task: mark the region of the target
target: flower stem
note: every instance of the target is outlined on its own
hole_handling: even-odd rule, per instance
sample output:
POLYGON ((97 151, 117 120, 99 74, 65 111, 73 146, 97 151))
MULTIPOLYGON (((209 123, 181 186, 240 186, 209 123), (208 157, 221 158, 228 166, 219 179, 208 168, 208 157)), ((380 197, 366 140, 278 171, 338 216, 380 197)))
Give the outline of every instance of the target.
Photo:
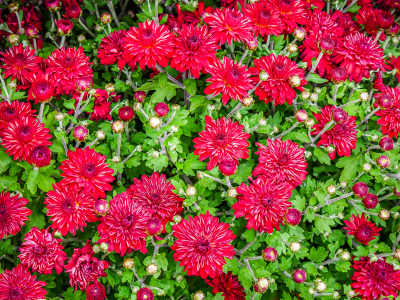
POLYGON ((64 148, 65 154, 66 156, 68 152, 68 150, 64 136, 62 136, 62 143, 64 148))
POLYGON ((334 124, 334 121, 332 120, 328 122, 325 126, 312 140, 313 143, 324 133, 334 124))
POLYGON ((45 104, 45 102, 42 102, 40 105, 39 113, 38 118, 39 122, 42 123, 43 115, 44 108, 45 104))
POLYGON ((36 39, 33 39, 33 43, 34 49, 35 50, 34 55, 37 55, 38 51, 37 50, 37 46, 36 39))
POLYGON ((125 122, 125 127, 124 125, 125 131, 125 135, 126 133, 127 140, 129 140, 129 122, 125 122))
POLYGON ((66 41, 66 37, 64 34, 61 38, 61 41, 58 48, 60 49, 64 47, 65 39, 66 41))
POLYGON ((357 128, 363 124, 364 123, 368 122, 369 119, 374 115, 375 115, 376 112, 380 110, 380 107, 377 107, 377 108, 373 110, 370 114, 366 116, 363 120, 356 128, 357 128))
POLYGON ((347 201, 356 209, 364 213, 376 216, 378 216, 378 213, 372 213, 363 209, 356 205, 353 201, 349 200, 347 201))
POLYGON ((290 132, 297 127, 300 123, 296 121, 295 124, 294 124, 288 129, 277 136, 276 137, 272 137, 272 140, 277 140, 277 139, 282 137, 290 132))
POLYGON ((107 4, 108 7, 111 13, 113 18, 114 18, 115 22, 119 28, 120 24, 120 23, 116 14, 112 1, 108 1, 107 4))
POLYGON ((155 0, 155 10, 154 21, 157 25, 159 23, 158 14, 158 0, 155 0))
POLYGON ((121 133, 118 133, 117 147, 116 154, 117 157, 120 157, 120 151, 122 138, 121 133))
POLYGON ((152 10, 151 7, 150 2, 151 1, 147 0, 148 10, 149 8, 149 13, 152 14, 152 10))
MULTIPOLYGON (((287 51, 288 46, 287 46, 278 54, 281 55, 285 55, 287 51)), ((294 43, 293 44, 297 42, 297 38, 296 38, 290 43, 294 43)))
POLYGON ((24 32, 24 31, 21 24, 21 19, 19 15, 19 12, 17 11, 16 10, 15 14, 17 18, 18 26, 19 30, 19 34, 23 34, 24 32))
POLYGON ((310 71, 307 75, 305 79, 308 80, 311 75, 313 74, 317 67, 319 63, 322 58, 324 53, 322 52, 320 52, 315 62, 312 66, 311 70, 310 71))
POLYGON ((100 17, 100 16, 97 4, 95 0, 92 0, 92 2, 95 8, 95 11, 97 19, 101 18, 100 17))
POLYGON ((381 35, 383 31, 381 30, 380 29, 377 33, 376 38, 375 36, 374 42, 377 42, 379 40, 380 36, 381 35))
POLYGON ((10 97, 9 96, 9 92, 8 94, 7 86, 1 74, 0 75, 0 80, 2 85, 2 89, 4 92, 6 96, 7 101, 10 105, 10 101, 9 98, 12 98, 10 97))
POLYGON ((385 41, 382 47, 383 49, 384 50, 387 46, 391 38, 391 36, 387 36, 385 41))
POLYGON ((78 21, 79 23, 87 33, 93 37, 95 37, 95 34, 91 31, 90 31, 86 25, 82 22, 81 18, 79 18, 78 21))
POLYGON ((336 104, 337 92, 338 92, 339 84, 335 84, 333 96, 332 100, 333 98, 334 105, 336 104))
POLYGON ((180 87, 180 88, 185 89, 185 88, 184 84, 180 82, 170 75, 157 63, 156 64, 156 68, 159 72, 164 73, 166 73, 169 80, 171 81, 180 87))
MULTIPOLYGON (((348 6, 343 9, 342 10, 343 13, 346 13, 353 5, 357 3, 357 0, 353 0, 348 6)), ((346 3, 346 1, 343 2, 346 3)))
POLYGON ((92 146, 96 143, 97 143, 98 139, 96 136, 95 140, 94 140, 88 145, 86 146, 90 148, 92 146))
POLYGON ((243 108, 243 105, 240 101, 231 111, 226 117, 228 119, 232 117, 237 112, 242 108, 243 108))

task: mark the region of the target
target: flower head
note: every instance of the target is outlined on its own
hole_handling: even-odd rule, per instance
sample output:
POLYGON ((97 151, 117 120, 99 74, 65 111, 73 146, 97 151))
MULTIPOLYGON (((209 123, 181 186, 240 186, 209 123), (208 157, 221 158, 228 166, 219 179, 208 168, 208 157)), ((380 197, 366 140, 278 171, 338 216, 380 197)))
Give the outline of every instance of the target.
POLYGON ((64 17, 66 18, 70 18, 74 20, 78 19, 82 14, 82 10, 76 0, 70 0, 66 2, 67 4, 65 8, 65 13, 64 17))
POLYGON ((246 5, 242 9, 244 15, 248 17, 250 20, 255 36, 261 35, 262 37, 266 37, 270 35, 274 35, 278 36, 282 31, 282 25, 279 11, 275 7, 268 3, 264 2, 254 2, 256 3, 246 5))
POLYGON ((49 78, 48 74, 44 74, 44 73, 40 71, 32 76, 31 78, 31 82, 32 84, 29 90, 28 95, 28 100, 34 100, 36 104, 41 103, 45 103, 49 102, 54 95, 54 92, 55 88, 53 84, 49 78))
POLYGON ((86 300, 105 300, 106 298, 106 293, 105 288, 102 284, 97 281, 99 280, 95 280, 94 283, 90 284, 86 289, 85 291, 86 293, 86 300))
POLYGON ((154 294, 150 288, 145 287, 140 289, 139 289, 136 295, 137 300, 154 300, 154 294))
POLYGON ((30 163, 35 167, 39 168, 44 167, 50 165, 51 159, 51 150, 46 146, 39 145, 32 149, 32 150, 27 160, 30 163))
POLYGON ((348 231, 347 234, 354 235, 357 241, 365 245, 369 245, 369 242, 375 239, 376 236, 379 236, 379 232, 383 229, 375 227, 377 226, 374 223, 368 220, 368 217, 365 217, 364 212, 361 216, 357 215, 358 216, 352 215, 349 221, 345 220, 344 222, 349 227, 343 227, 348 231))
POLYGON ((111 33, 107 36, 102 39, 98 51, 98 58, 100 58, 100 63, 104 65, 111 65, 117 63, 121 71, 125 65, 125 60, 123 54, 124 49, 123 46, 123 39, 126 35, 126 30, 118 30, 120 31, 115 31, 111 33))
POLYGON ((270 3, 279 11, 281 20, 283 25, 284 32, 291 33, 293 32, 295 28, 299 27, 300 24, 303 25, 306 23, 306 19, 305 1, 299 0, 270 0, 270 3))
POLYGON ((396 69, 396 77, 399 82, 400 82, 400 57, 394 57, 394 56, 390 58, 391 59, 387 61, 388 65, 385 65, 385 68, 390 71, 396 69))
POLYGON ((3 131, 7 128, 8 124, 13 122, 18 119, 18 120, 23 117, 36 118, 35 112, 37 112, 31 108, 31 103, 20 102, 17 100, 10 103, 10 104, 6 101, 0 102, 0 136, 3 136, 3 131))
POLYGON ((389 137, 393 137, 397 138, 400 131, 400 88, 398 87, 394 88, 388 87, 385 90, 385 92, 375 96, 378 100, 381 96, 380 95, 384 96, 387 99, 392 99, 391 104, 388 108, 385 109, 383 108, 376 113, 376 115, 382 117, 376 122, 382 126, 381 129, 383 134, 387 134, 389 137))
POLYGON ((246 293, 244 289, 240 283, 237 276, 234 276, 231 271, 226 273, 222 273, 216 277, 211 280, 205 280, 207 284, 213 287, 212 294, 222 293, 225 300, 245 300, 246 293))
POLYGON ((73 24, 72 21, 71 21, 67 19, 60 19, 55 21, 57 28, 57 34, 60 36, 68 36, 72 35, 73 24))
POLYGON ((301 219, 301 215, 302 215, 300 211, 294 208, 290 208, 292 209, 288 209, 284 219, 286 224, 288 224, 294 226, 298 225, 300 223, 301 219))

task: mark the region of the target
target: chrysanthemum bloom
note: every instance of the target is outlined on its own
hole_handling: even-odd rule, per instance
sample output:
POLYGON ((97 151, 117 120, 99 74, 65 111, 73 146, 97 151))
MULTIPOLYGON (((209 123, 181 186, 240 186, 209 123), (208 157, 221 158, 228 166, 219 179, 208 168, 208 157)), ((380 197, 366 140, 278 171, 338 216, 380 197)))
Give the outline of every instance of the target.
POLYGON ((107 197, 104 192, 112 190, 112 186, 110 184, 115 178, 111 175, 115 172, 105 164, 106 156, 102 155, 87 147, 84 149, 77 148, 75 152, 71 151, 67 153, 69 159, 62 162, 60 168, 63 172, 60 176, 66 177, 60 182, 63 184, 73 185, 76 189, 81 190, 85 193, 89 194, 95 199, 107 197))
POLYGON ((29 90, 28 95, 28 100, 35 101, 35 104, 41 103, 45 103, 49 102, 54 95, 54 92, 55 88, 51 81, 49 80, 49 76, 40 71, 32 76, 31 78, 31 82, 32 84, 29 90))
POLYGON ((347 71, 345 68, 339 67, 337 67, 333 69, 332 70, 330 73, 330 77, 331 81, 335 84, 339 84, 345 82, 348 76, 347 71))
POLYGON ((303 270, 301 269, 296 269, 292 275, 293 279, 296 283, 301 283, 305 282, 307 277, 307 273, 303 270))
POLYGON ((71 48, 64 49, 64 48, 54 50, 46 60, 47 67, 46 72, 56 88, 56 94, 68 94, 76 89, 76 83, 79 78, 93 78, 93 70, 90 68, 89 57, 85 55, 82 47, 77 48, 79 49, 71 48))
POLYGON ((282 31, 282 25, 280 17, 280 14, 275 7, 268 3, 264 2, 254 2, 256 3, 246 5, 242 8, 243 14, 249 18, 252 26, 253 30, 255 36, 261 35, 262 37, 266 37, 270 35, 274 35, 278 36, 282 31))
POLYGON ((146 233, 151 236, 155 236, 161 234, 163 230, 163 225, 161 221, 157 218, 151 218, 147 221, 146 226, 146 233))
POLYGON ((102 284, 97 281, 99 280, 95 280, 94 283, 90 284, 86 289, 86 300, 105 300, 106 298, 106 293, 105 288, 102 284))
POLYGON ((5 70, 3 77, 7 78, 11 76, 11 80, 17 79, 24 87, 28 85, 33 75, 41 70, 39 65, 42 61, 42 58, 34 55, 35 50, 28 47, 24 48, 22 42, 17 46, 13 46, 5 50, 5 52, 0 52, 0 61, 4 64, 0 66, 5 70))
POLYGON ((400 270, 394 270, 393 265, 386 263, 385 258, 380 259, 374 262, 370 262, 370 257, 362 257, 360 261, 355 260, 352 266, 355 270, 355 271, 352 277, 353 282, 351 286, 356 294, 364 300, 373 300, 378 299, 382 296, 392 296, 397 299, 398 295, 398 290, 400 290, 400 270))
POLYGON ((69 36, 72 34, 73 24, 70 20, 66 19, 60 19, 55 21, 57 28, 57 34, 60 36, 69 36))
MULTIPOLYGON (((25 33, 27 26, 31 25, 35 26, 40 32, 42 29, 42 21, 41 19, 43 18, 42 14, 37 11, 36 12, 35 6, 32 2, 21 7, 18 11, 19 14, 22 13, 22 18, 20 23, 25 33)), ((22 34, 23 33, 19 33, 19 22, 17 17, 15 13, 11 13, 9 14, 8 14, 6 23, 11 31, 18 34, 22 34)))
POLYGON ((277 250, 275 248, 271 247, 266 247, 262 252, 262 257, 267 261, 273 262, 277 259, 278 255, 277 250))
POLYGON ((0 102, 0 136, 2 136, 4 131, 7 127, 9 123, 11 123, 17 119, 24 117, 36 118, 35 114, 36 110, 31 109, 31 104, 29 103, 19 102, 17 99, 9 104, 5 101, 0 102))
POLYGON ((388 95, 390 95, 393 100, 392 105, 388 108, 379 110, 375 115, 382 117, 376 122, 382 126, 381 129, 383 134, 385 134, 393 138, 393 137, 397 138, 400 131, 400 87, 393 88, 387 87, 385 91, 388 95))
POLYGON ((8 125, 4 131, 1 145, 3 145, 6 149, 6 153, 9 153, 10 156, 14 155, 14 159, 19 161, 22 159, 27 160, 32 150, 37 146, 41 145, 46 146, 50 146, 52 143, 48 140, 53 137, 49 134, 49 129, 44 127, 44 123, 41 123, 36 119, 29 117, 21 117, 8 125))
POLYGON ((222 101, 225 106, 230 99, 238 100, 249 97, 248 93, 253 87, 250 79, 251 73, 246 70, 246 66, 242 66, 241 64, 233 62, 230 58, 224 57, 222 63, 220 60, 216 60, 205 69, 212 77, 205 81, 211 83, 204 91, 205 94, 213 94, 214 97, 222 92, 222 101))
POLYGON ((358 31, 357 33, 351 35, 344 39, 342 43, 339 44, 331 56, 332 61, 337 64, 340 64, 340 67, 346 68, 349 75, 349 80, 352 81, 359 82, 364 78, 370 78, 370 70, 376 70, 379 68, 383 68, 383 51, 375 41, 371 37, 367 37, 358 31))
MULTIPOLYGON (((362 7, 357 13, 356 17, 357 22, 359 25, 364 26, 364 30, 369 34, 375 39, 376 36, 379 30, 379 27, 377 22, 377 18, 378 16, 381 12, 382 11, 378 9, 374 9, 371 5, 370 7, 362 7)), ((386 40, 386 36, 384 32, 382 32, 379 38, 380 42, 386 40)))
POLYGON ((180 261, 180 266, 184 266, 189 276, 201 276, 204 280, 208 276, 214 278, 222 272, 223 265, 226 263, 225 258, 231 259, 235 253, 234 248, 230 243, 237 237, 229 229, 229 224, 224 223, 220 223, 218 218, 212 216, 207 210, 206 214, 202 214, 193 218, 189 215, 188 220, 183 219, 182 222, 173 226, 174 233, 173 234, 177 239, 171 248, 175 252, 173 255, 175 261, 180 261))
POLYGON ((389 61, 385 61, 389 64, 384 66, 386 67, 385 68, 390 71, 396 69, 396 77, 399 82, 400 82, 400 57, 393 57, 395 56, 391 57, 389 61))
POLYGON ((10 192, 0 192, 0 239, 9 235, 16 235, 21 229, 24 225, 27 220, 28 220, 28 216, 32 214, 31 210, 25 207, 29 202, 26 198, 21 198, 17 195, 10 197, 10 192))
POLYGON ((274 228, 279 231, 287 210, 291 206, 291 202, 286 201, 291 197, 291 189, 285 184, 276 184, 273 179, 267 179, 263 175, 248 185, 243 184, 235 190, 240 194, 237 198, 238 202, 234 203, 233 207, 235 217, 238 218, 244 216, 247 221, 246 228, 257 230, 260 232, 267 232, 271 234, 274 228))
POLYGON ((270 3, 279 11, 284 31, 288 33, 293 33, 294 29, 298 27, 305 24, 307 18, 305 8, 305 1, 297 0, 271 0, 270 3))
POLYGON ((175 188, 170 181, 167 181, 166 177, 163 173, 161 176, 157 173, 153 173, 150 177, 143 175, 141 180, 134 178, 133 180, 134 184, 130 186, 128 191, 132 200, 143 206, 152 217, 160 219, 164 225, 168 222, 173 221, 173 217, 183 211, 182 205, 183 199, 173 192, 175 188))
POLYGON ((364 213, 362 213, 361 218, 358 214, 357 216, 353 215, 351 216, 350 221, 344 220, 344 222, 348 227, 343 228, 348 231, 347 234, 354 235, 357 241, 365 245, 369 245, 369 242, 375 239, 375 237, 380 235, 379 232, 383 229, 377 227, 375 223, 369 221, 368 217, 365 217, 364 213))
POLYGON ((218 46, 216 37, 211 34, 207 26, 189 26, 183 25, 181 30, 178 29, 176 32, 178 36, 174 39, 175 45, 174 50, 172 54, 171 67, 176 69, 181 72, 188 70, 195 78, 199 78, 200 73, 205 73, 205 68, 216 59, 216 51, 221 48, 218 46))
POLYGON ((373 194, 369 194, 363 199, 363 203, 366 208, 371 209, 375 208, 379 202, 378 197, 378 196, 373 194))
POLYGON ((44 3, 46 7, 49 11, 54 12, 59 11, 62 5, 62 2, 59 0, 45 0, 44 3))
POLYGON ((126 252, 130 253, 134 250, 139 250, 143 253, 147 253, 146 244, 146 239, 147 235, 146 230, 146 222, 150 219, 151 215, 148 210, 137 202, 132 200, 127 192, 117 195, 109 202, 110 208, 105 217, 101 218, 101 222, 98 226, 99 235, 101 238, 98 243, 106 242, 109 246, 108 251, 114 251, 124 256, 126 252))
POLYGON ((288 209, 286 214, 284 218, 285 223, 290 225, 295 226, 299 224, 301 220, 301 213, 298 209, 292 208, 290 209, 288 209))
POLYGON ((36 280, 36 276, 31 274, 26 266, 20 264, 11 270, 12 271, 6 269, 4 273, 0 274, 0 299, 5 300, 17 300, 21 299, 26 300, 34 300, 45 299, 47 291, 41 287, 47 286, 46 282, 36 280))
POLYGON ((223 117, 215 121, 209 116, 205 116, 206 128, 198 134, 201 135, 193 140, 195 144, 194 147, 195 148, 194 155, 200 155, 199 161, 202 161, 208 158, 210 159, 207 165, 207 170, 211 170, 218 164, 226 160, 233 160, 237 165, 239 164, 238 159, 247 159, 249 156, 249 151, 247 148, 249 144, 248 140, 251 135, 243 131, 243 125, 241 125, 237 122, 233 123, 230 119, 226 119, 223 117))
POLYGON ((343 14, 340 10, 337 10, 333 13, 332 18, 339 27, 343 29, 343 37, 346 37, 356 32, 360 31, 360 27, 358 25, 353 19, 353 18, 352 14, 348 13, 343 14))
POLYGON ((161 118, 168 115, 169 111, 169 107, 166 103, 162 102, 158 103, 157 103, 154 108, 154 111, 157 116, 161 118))
POLYGON ((132 120, 134 118, 135 114, 133 108, 129 106, 124 106, 120 108, 119 107, 118 114, 120 119, 124 122, 128 122, 132 120))
POLYGON ((71 0, 65 3, 67 3, 67 4, 65 8, 65 15, 62 17, 74 19, 75 20, 79 18, 82 14, 82 10, 79 5, 75 0, 71 0))
POLYGON ((83 228, 87 226, 86 222, 96 222, 97 218, 94 209, 94 201, 91 196, 83 192, 79 193, 75 187, 58 183, 52 186, 54 190, 48 192, 44 203, 47 209, 47 214, 53 223, 51 227, 56 230, 60 231, 63 236, 67 235, 70 231, 74 236, 76 232, 78 230, 83 231, 83 228))
POLYGON ((153 21, 146 21, 143 23, 139 23, 139 28, 131 27, 123 40, 123 46, 125 61, 129 61, 133 64, 139 63, 139 68, 144 69, 146 65, 150 68, 155 68, 157 63, 163 67, 167 66, 172 55, 173 51, 173 36, 169 31, 167 26, 157 24, 153 21))
POLYGON ((49 165, 51 161, 51 150, 46 146, 39 145, 32 149, 32 150, 27 160, 30 163, 35 167, 39 168, 44 167, 49 165))
POLYGON ((98 51, 98 58, 100 58, 100 63, 104 65, 112 65, 116 62, 121 71, 125 65, 125 61, 123 55, 123 39, 126 35, 126 30, 118 30, 120 31, 115 31, 111 33, 107 36, 102 39, 98 51))
POLYGON ((328 36, 337 41, 343 34, 343 29, 334 21, 333 17, 326 12, 320 9, 314 9, 307 19, 306 25, 304 28, 308 34, 308 36, 311 36, 319 40, 324 36, 328 36))
POLYGON ((368 186, 366 183, 362 182, 358 182, 353 185, 352 190, 354 194, 357 198, 361 198, 362 200, 366 195, 367 197, 368 191, 368 186))
POLYGON ((203 20, 206 24, 210 26, 211 30, 211 34, 219 41, 220 45, 224 44, 226 41, 230 46, 233 41, 238 42, 243 42, 253 40, 253 34, 251 33, 252 27, 251 23, 249 18, 243 15, 243 13, 238 10, 226 8, 224 9, 217 9, 211 14, 207 14, 203 20))
POLYGON ((93 256, 94 252, 91 245, 89 240, 86 244, 82 249, 75 248, 71 259, 65 267, 66 272, 69 273, 70 284, 73 288, 75 285, 75 291, 79 287, 82 291, 89 286, 90 282, 94 281, 101 277, 107 277, 105 270, 109 267, 110 263, 106 261, 102 261, 93 256))
POLYGON ((380 149, 385 152, 385 151, 389 151, 393 149, 394 147, 394 142, 393 138, 392 138, 388 136, 382 136, 379 142, 380 149))
POLYGON ((305 90, 301 87, 307 84, 305 78, 303 69, 298 68, 297 64, 286 56, 275 56, 275 54, 270 54, 272 55, 262 57, 254 60, 255 67, 249 69, 255 77, 251 78, 255 84, 259 82, 259 74, 263 71, 268 74, 268 79, 261 82, 261 84, 256 88, 255 93, 259 98, 267 103, 275 101, 275 105, 287 103, 291 105, 293 100, 297 96, 295 90, 290 83, 290 78, 297 76, 299 77, 301 81, 300 85, 295 88, 301 91, 305 90))
POLYGON ((67 258, 66 254, 63 250, 64 248, 61 244, 62 240, 54 238, 54 234, 50 233, 48 228, 39 230, 37 227, 33 227, 24 237, 24 241, 21 245, 20 250, 21 254, 17 257, 21 260, 22 264, 32 268, 32 272, 37 272, 48 275, 52 273, 53 267, 56 271, 58 275, 64 270, 64 262, 67 258))
POLYGON ((137 300, 154 300, 154 294, 151 289, 150 289, 146 287, 144 288, 139 289, 136 295, 137 300))
POLYGON ((226 273, 222 273, 218 276, 210 280, 206 279, 205 282, 213 287, 212 294, 223 293, 224 300, 245 300, 246 293, 244 289, 240 283, 237 276, 234 276, 231 271, 226 273))
POLYGON ((387 11, 379 10, 376 17, 376 24, 379 30, 387 30, 391 28, 393 24, 394 20, 394 16, 391 12, 387 11))
MULTIPOLYGON (((356 149, 357 135, 356 126, 355 122, 357 117, 352 116, 348 116, 346 113, 346 118, 342 121, 336 124, 330 129, 326 131, 322 134, 320 139, 317 145, 327 147, 331 145, 335 146, 335 151, 329 154, 330 159, 335 159, 336 153, 340 156, 347 156, 347 157, 351 155, 351 149, 356 149)), ((313 126, 314 130, 310 133, 313 135, 316 135, 324 128, 326 124, 332 120, 335 109, 335 106, 330 106, 328 105, 321 109, 321 114, 314 113, 314 116, 318 122, 318 123, 313 126)))
POLYGON ((253 176, 257 176, 261 175, 281 181, 289 183, 293 188, 298 186, 302 181, 306 179, 307 171, 306 172, 307 164, 304 156, 305 148, 299 148, 299 145, 289 140, 284 142, 279 139, 274 141, 267 139, 267 147, 258 143, 255 144, 260 148, 258 152, 255 153, 259 155, 259 165, 253 170, 253 176))

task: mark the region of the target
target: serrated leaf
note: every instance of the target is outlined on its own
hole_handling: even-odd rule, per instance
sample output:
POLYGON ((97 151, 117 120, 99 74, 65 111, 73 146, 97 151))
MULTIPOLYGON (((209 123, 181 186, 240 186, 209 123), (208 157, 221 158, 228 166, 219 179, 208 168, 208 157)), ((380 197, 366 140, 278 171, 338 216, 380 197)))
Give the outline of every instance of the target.
POLYGON ((186 91, 192 96, 196 95, 197 90, 196 81, 194 79, 188 78, 184 80, 184 83, 186 91))
POLYGON ((183 164, 183 171, 185 174, 190 176, 194 176, 195 174, 194 170, 197 170, 204 169, 206 165, 206 163, 199 160, 199 156, 195 155, 192 153, 190 153, 187 157, 187 158, 183 164))
POLYGON ((314 74, 311 74, 309 78, 306 80, 309 82, 320 83, 324 83, 328 81, 329 80, 321 78, 318 74, 312 73, 314 74))
POLYGON ((314 154, 321 163, 324 164, 330 165, 331 164, 331 160, 327 152, 322 150, 319 148, 314 148, 314 154))

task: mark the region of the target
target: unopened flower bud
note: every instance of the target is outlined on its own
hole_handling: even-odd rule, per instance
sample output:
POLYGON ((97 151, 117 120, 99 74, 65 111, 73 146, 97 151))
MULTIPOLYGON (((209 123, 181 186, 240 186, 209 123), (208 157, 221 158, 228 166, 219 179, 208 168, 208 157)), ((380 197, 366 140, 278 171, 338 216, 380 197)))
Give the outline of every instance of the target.
POLYGON ((398 219, 400 217, 400 213, 398 212, 396 212, 392 214, 392 216, 394 219, 398 219))
POLYGON ((135 263, 133 259, 131 258, 126 258, 123 262, 123 267, 127 269, 133 269, 135 265, 135 263))
POLYGON ((314 91, 318 94, 320 94, 322 90, 320 89, 322 88, 316 87, 315 87, 314 91))
POLYGON ((64 114, 60 112, 59 112, 55 114, 55 120, 60 122, 63 121, 64 117, 64 114))
POLYGON ((399 42, 400 41, 398 37, 393 37, 392 40, 394 44, 398 44, 399 42))
POLYGON ((19 36, 15 34, 10 34, 9 36, 8 34, 7 41, 7 42, 13 45, 14 45, 18 44, 19 40, 19 36))
POLYGON ((141 289, 137 286, 135 286, 132 288, 132 292, 135 294, 141 289))
POLYGON ((266 292, 267 291, 270 284, 269 280, 267 278, 261 277, 262 278, 258 278, 258 279, 254 284, 254 290, 258 293, 262 294, 266 292))
POLYGON ((114 133, 122 133, 124 130, 124 126, 125 128, 124 122, 119 120, 115 120, 117 121, 114 121, 112 125, 112 129, 114 133))
POLYGON ((105 90, 109 93, 111 93, 115 91, 115 86, 113 84, 109 83, 107 85, 106 83, 105 90))
POLYGON ((385 221, 389 219, 390 217, 390 212, 386 209, 382 208, 378 214, 378 216, 381 220, 385 221))
POLYGON ((312 153, 309 151, 305 151, 305 153, 304 154, 306 159, 308 159, 312 157, 312 153))
POLYGON ((315 289, 311 287, 308 289, 309 294, 314 295, 315 293, 315 289))
POLYGON ((304 90, 301 95, 303 96, 301 97, 305 100, 309 99, 311 95, 311 94, 308 90, 304 90))
POLYGON ((378 261, 378 257, 374 254, 372 256, 371 254, 370 261, 371 263, 374 262, 378 261))
POLYGON ((385 155, 382 155, 378 157, 376 161, 377 165, 381 168, 384 169, 390 166, 390 161, 389 157, 385 155))
POLYGON ((305 282, 307 278, 307 274, 304 270, 300 269, 297 269, 297 271, 296 269, 292 275, 293 279, 296 283, 301 283, 305 282))
POLYGON ((334 145, 330 145, 327 147, 326 148, 327 153, 329 153, 330 154, 335 152, 335 146, 334 145))
POLYGON ((18 3, 14 2, 9 4, 9 9, 11 13, 14 13, 18 11, 19 5, 18 3))
POLYGON ((266 119, 263 118, 259 119, 258 124, 258 125, 262 127, 265 126, 266 126, 267 122, 266 119))
POLYGON ((355 292, 353 290, 349 290, 347 293, 347 296, 351 298, 355 296, 355 292))
POLYGON ((279 130, 278 126, 274 126, 273 129, 274 133, 278 133, 279 131, 279 130))
POLYGON ((308 118, 308 116, 307 112, 303 109, 299 109, 301 110, 296 111, 295 116, 296 120, 301 123, 304 123, 308 118))
POLYGON ((243 106, 247 107, 251 106, 254 102, 254 101, 253 97, 248 97, 243 99, 242 98, 242 102, 243 106))
POLYGON ((237 113, 236 111, 235 117, 236 119, 241 120, 242 116, 242 114, 238 111, 237 113))
POLYGON ((320 293, 324 292, 325 291, 327 287, 325 283, 321 281, 322 282, 317 283, 316 286, 316 290, 320 293))
POLYGON ((272 247, 266 247, 262 252, 262 256, 266 261, 273 262, 277 259, 278 255, 276 249, 272 247))
POLYGON ((336 192, 336 187, 332 185, 329 185, 326 189, 329 195, 334 195, 336 192))
POLYGON ((350 253, 346 250, 342 251, 340 254, 340 258, 344 261, 349 261, 351 257, 350 253))
POLYGON ((55 237, 60 238, 62 237, 62 233, 59 231, 55 231, 54 234, 55 237))
POLYGON ((254 38, 254 39, 248 41, 247 40, 245 46, 247 46, 245 47, 251 51, 255 51, 257 49, 258 45, 258 40, 254 38))
POLYGON ((318 94, 316 93, 311 93, 310 96, 310 100, 314 102, 317 102, 319 98, 318 94))
POLYGON ((237 194, 236 188, 229 188, 227 194, 228 198, 234 198, 236 197, 238 193, 237 194))
POLYGON ((394 256, 395 258, 399 260, 400 260, 400 248, 399 248, 395 251, 394 256))
POLYGON ((150 127, 154 129, 158 128, 161 124, 161 119, 158 117, 154 116, 149 119, 149 123, 150 127))
POLYGON ((107 252, 107 251, 109 247, 110 246, 106 243, 104 242, 100 244, 100 247, 101 251, 106 252, 107 252))
POLYGON ((378 136, 374 134, 374 135, 371 136, 371 140, 375 142, 377 141, 379 137, 378 136))
POLYGON ((215 110, 215 105, 213 104, 208 104, 207 107, 208 110, 212 112, 213 111, 215 110))
POLYGON ((289 84, 293 87, 299 87, 301 85, 301 81, 302 81, 300 77, 301 76, 295 75, 293 75, 293 76, 289 78, 289 84))
POLYGON ((173 218, 173 221, 176 223, 180 223, 182 219, 183 218, 179 215, 175 215, 173 218))
POLYGON ((157 273, 158 271, 158 266, 155 264, 149 264, 146 269, 147 274, 149 275, 153 275, 157 273))
POLYGON ((79 43, 82 43, 86 41, 86 37, 82 34, 81 34, 77 36, 77 39, 79 43))
POLYGON ((341 180, 340 185, 342 188, 346 188, 347 186, 347 182, 346 181, 342 181, 341 180))
POLYGON ((305 38, 307 34, 305 29, 302 27, 298 27, 300 28, 296 28, 293 34, 294 34, 295 39, 296 38, 300 41, 301 41, 305 38))
POLYGON ((186 188, 186 192, 185 192, 188 197, 194 197, 197 193, 197 191, 195 187, 194 186, 190 186, 190 185, 186 188))
POLYGON ((290 43, 289 45, 288 43, 287 49, 289 53, 294 53, 298 51, 298 46, 296 44, 292 43, 290 43))
POLYGON ((301 247, 301 246, 298 242, 295 242, 291 243, 289 247, 292 252, 296 252, 295 253, 300 251, 301 247))
POLYGON ((340 219, 344 219, 344 214, 341 212, 340 211, 337 215, 338 218, 340 219))
POLYGON ((73 137, 76 141, 83 142, 87 138, 89 134, 89 130, 83 126, 77 126, 76 128, 75 126, 73 133, 73 137))
POLYGON ((259 77, 260 81, 264 81, 268 80, 269 76, 269 74, 263 70, 259 73, 259 77))
POLYGON ((203 300, 205 299, 205 295, 202 291, 198 291, 196 292, 192 295, 192 299, 195 300, 203 300))
POLYGON ((177 282, 182 282, 184 279, 185 278, 181 275, 178 275, 176 278, 177 282))
POLYGON ((107 24, 111 23, 112 19, 111 15, 108 13, 103 13, 100 18, 100 20, 102 23, 103 24, 107 24))
POLYGON ((323 235, 325 239, 329 238, 329 237, 331 233, 329 232, 325 232, 323 235))
POLYGON ((112 162, 116 164, 120 163, 121 162, 121 158, 119 156, 116 156, 112 157, 112 162))
POLYGON ((95 253, 99 253, 101 250, 99 245, 97 244, 96 244, 92 246, 93 252, 95 253))
POLYGON ((332 296, 333 296, 334 299, 339 299, 340 297, 340 296, 339 292, 335 291, 334 291, 332 296))
POLYGON ((151 153, 151 157, 154 158, 158 158, 160 156, 160 152, 159 152, 155 150, 151 153))
POLYGON ((106 215, 109 209, 109 205, 107 201, 103 199, 96 199, 94 203, 94 209, 95 213, 99 215, 104 216, 106 215))

